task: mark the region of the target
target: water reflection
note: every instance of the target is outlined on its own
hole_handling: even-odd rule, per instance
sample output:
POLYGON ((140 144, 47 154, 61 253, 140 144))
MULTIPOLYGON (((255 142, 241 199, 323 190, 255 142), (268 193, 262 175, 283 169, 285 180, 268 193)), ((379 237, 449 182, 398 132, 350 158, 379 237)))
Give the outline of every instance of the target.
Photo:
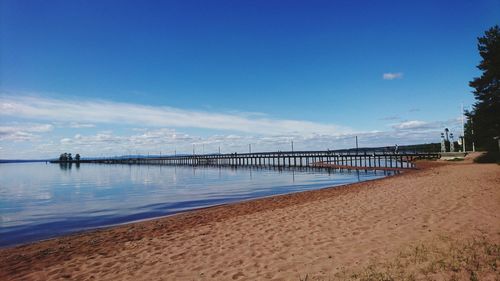
POLYGON ((371 171, 363 173, 358 171, 354 174, 346 171, 299 168, 263 168, 235 167, 231 168, 213 167, 83 164, 62 163, 58 165, 41 163, 0 164, 0 246, 10 245, 54 236, 81 230, 165 215, 196 208, 254 198, 320 188, 382 177, 384 173, 371 171))
POLYGON ((71 161, 70 163, 60 162, 59 165, 60 169, 64 171, 71 170, 72 166, 72 165, 71 161))
POLYGON ((76 162, 78 163, 66 162, 68 163, 60 162, 59 165, 60 170, 64 171, 68 171, 72 169, 73 163, 75 166, 75 167, 77 170, 80 169, 80 163, 76 162))

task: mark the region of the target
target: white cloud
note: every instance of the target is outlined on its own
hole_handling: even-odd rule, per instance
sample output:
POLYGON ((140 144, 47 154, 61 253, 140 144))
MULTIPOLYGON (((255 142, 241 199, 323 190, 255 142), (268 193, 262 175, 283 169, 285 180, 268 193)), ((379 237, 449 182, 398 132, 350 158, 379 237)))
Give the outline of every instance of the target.
POLYGON ((337 125, 299 120, 279 119, 268 118, 253 113, 249 118, 248 113, 242 114, 217 113, 182 109, 160 106, 150 106, 101 100, 70 100, 23 96, 5 96, 0 99, 0 114, 23 118, 33 118, 39 120, 48 120, 54 122, 74 122, 79 124, 90 123, 124 124, 157 127, 197 128, 223 130, 265 135, 284 134, 303 134, 322 133, 334 135, 351 132, 349 128, 337 125))
POLYGON ((194 146, 196 153, 216 153, 220 147, 222 153, 247 152, 249 143, 252 147, 252 151, 286 151, 291 149, 291 141, 294 140, 294 150, 319 150, 351 148, 355 146, 355 136, 358 136, 360 147, 372 147, 399 144, 409 144, 435 142, 439 142, 439 131, 417 130, 413 131, 409 130, 380 131, 332 136, 333 135, 316 134, 300 136, 281 135, 267 136, 237 135, 216 135, 205 137, 190 135, 170 129, 147 129, 137 134, 123 136, 114 134, 110 132, 90 135, 75 135, 74 137, 61 139, 59 143, 43 146, 43 151, 54 151, 53 155, 57 155, 62 152, 67 151, 80 154, 84 156, 114 155, 137 154, 171 154, 175 151, 179 154, 191 154, 194 146))
POLYGON ((65 144, 73 142, 72 141, 72 139, 70 138, 64 138, 60 140, 61 144, 65 144))
POLYGON ((428 122, 416 120, 412 120, 410 121, 406 121, 392 125, 393 129, 405 130, 412 129, 420 129, 429 127, 430 124, 428 122))
POLYGON ((72 128, 93 128, 96 126, 93 124, 89 124, 73 122, 71 123, 70 123, 69 127, 72 128))
POLYGON ((0 140, 3 141, 17 141, 15 142, 22 141, 30 141, 36 139, 36 137, 34 134, 23 131, 10 131, 4 129, 6 128, 0 128, 0 140))
POLYGON ((444 125, 454 132, 459 132, 454 118, 444 122, 427 122, 415 120, 393 124, 394 129, 387 131, 362 132, 338 135, 318 134, 300 135, 292 134, 261 135, 239 134, 221 134, 205 136, 192 135, 172 129, 162 128, 137 128, 130 134, 117 134, 110 131, 105 131, 89 134, 76 134, 71 137, 66 136, 49 138, 39 138, 32 142, 30 146, 22 149, 16 148, 15 142, 2 142, 4 149, 0 151, 0 158, 52 158, 63 152, 78 153, 85 157, 94 156, 107 156, 131 154, 171 154, 175 151, 179 154, 191 154, 194 144, 196 153, 216 153, 220 147, 222 153, 247 152, 249 143, 252 145, 252 151, 283 151, 291 149, 291 141, 294 140, 294 150, 319 150, 351 148, 355 146, 355 136, 358 136, 360 147, 371 147, 393 145, 397 143, 401 145, 421 143, 438 142, 444 125))
POLYGON ((38 137, 37 133, 45 133, 49 132, 53 130, 53 125, 49 124, 24 124, 15 123, 8 125, 0 126, 0 140, 5 141, 29 141, 37 138, 38 137))
POLYGON ((403 77, 403 73, 399 73, 401 72, 397 73, 385 73, 383 74, 383 78, 384 80, 388 80, 401 79, 403 77))
POLYGON ((404 120, 398 116, 389 116, 383 120, 392 120, 388 131, 357 132, 341 126, 297 120, 274 119, 266 115, 254 113, 219 113, 178 109, 167 107, 139 105, 135 104, 93 100, 68 100, 21 96, 22 97, 0 96, 0 115, 29 120, 48 120, 47 124, 14 122, 0 125, 0 144, 3 148, 0 152, 0 158, 51 158, 63 152, 79 153, 86 157, 90 156, 159 153, 167 154, 178 153, 192 153, 193 144, 197 153, 216 153, 220 145, 222 153, 244 152, 248 151, 248 145, 252 144, 252 151, 263 151, 290 150, 293 139, 295 150, 317 150, 351 148, 355 145, 355 136, 358 136, 360 146, 380 146, 422 143, 439 141, 441 130, 447 127, 456 132, 459 125, 459 118, 441 121, 404 120), (212 132, 204 130, 202 135, 197 135, 191 130, 178 129, 192 127, 218 130, 212 132), (123 125, 117 132, 100 130, 111 128, 102 124, 123 125), (71 126, 81 128, 96 128, 91 130, 66 130, 71 126), (18 145, 17 141, 27 141, 18 145))
POLYGON ((460 118, 453 118, 445 121, 435 121, 429 122, 418 120, 413 120, 405 121, 391 125, 392 129, 399 131, 406 130, 410 131, 411 130, 414 134, 418 131, 423 133, 424 132, 430 133, 431 132, 439 132, 443 130, 447 127, 456 131, 461 131, 461 127, 460 118))

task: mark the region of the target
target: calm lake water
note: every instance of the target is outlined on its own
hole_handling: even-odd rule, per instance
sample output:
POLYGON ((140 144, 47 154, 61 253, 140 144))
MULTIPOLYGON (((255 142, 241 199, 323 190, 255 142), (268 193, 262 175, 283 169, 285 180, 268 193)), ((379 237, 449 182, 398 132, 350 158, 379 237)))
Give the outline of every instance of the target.
POLYGON ((233 168, 137 165, 110 165, 88 164, 61 166, 57 164, 33 163, 21 163, 19 164, 0 164, 0 246, 6 246, 39 240, 74 232, 167 215, 193 209, 266 196, 323 188, 383 177, 388 174, 380 171, 341 173, 337 171, 328 172, 317 170, 285 170, 281 171, 268 169, 233 168))

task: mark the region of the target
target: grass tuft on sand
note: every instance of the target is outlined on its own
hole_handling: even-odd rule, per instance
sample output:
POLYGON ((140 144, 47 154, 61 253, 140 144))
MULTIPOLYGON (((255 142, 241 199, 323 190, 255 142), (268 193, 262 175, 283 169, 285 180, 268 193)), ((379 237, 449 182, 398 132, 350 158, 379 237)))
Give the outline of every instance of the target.
POLYGON ((383 262, 372 262, 367 266, 359 270, 351 271, 344 269, 333 278, 316 278, 306 275, 305 279, 301 277, 301 281, 323 280, 364 281, 390 281, 401 280, 405 281, 428 280, 448 280, 452 281, 465 280, 475 281, 478 280, 500 280, 500 245, 490 241, 484 236, 480 236, 472 239, 462 240, 458 240, 447 237, 439 237, 436 241, 411 246, 403 251, 395 258, 391 260, 383 262))

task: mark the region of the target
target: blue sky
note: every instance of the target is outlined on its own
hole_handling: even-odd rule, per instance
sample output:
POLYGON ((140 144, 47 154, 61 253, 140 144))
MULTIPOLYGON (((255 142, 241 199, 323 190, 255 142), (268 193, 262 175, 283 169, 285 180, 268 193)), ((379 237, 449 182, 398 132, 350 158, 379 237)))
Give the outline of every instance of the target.
POLYGON ((474 102, 467 82, 480 73, 475 67, 479 61, 475 40, 488 28, 500 22, 500 1, 195 1, 18 1, 2 0, 0 6, 0 158, 40 158, 53 156, 65 151, 79 152, 83 155, 113 155, 129 153, 189 152, 194 144, 197 151, 213 152, 220 146, 227 152, 246 151, 250 142, 258 150, 287 150, 289 141, 294 140, 298 149, 350 148, 354 135, 359 135, 362 146, 393 145, 439 141, 439 131, 445 126, 459 130, 460 104, 470 105, 474 102))

